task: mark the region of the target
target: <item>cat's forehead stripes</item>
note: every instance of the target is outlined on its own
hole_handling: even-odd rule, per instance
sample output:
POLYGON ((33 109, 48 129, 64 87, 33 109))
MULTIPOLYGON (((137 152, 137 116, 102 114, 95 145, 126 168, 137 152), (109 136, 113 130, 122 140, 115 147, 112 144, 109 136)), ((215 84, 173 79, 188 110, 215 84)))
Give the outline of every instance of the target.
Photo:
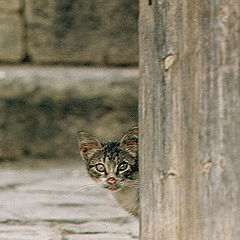
POLYGON ((119 154, 119 142, 112 142, 104 144, 103 153, 104 157, 103 161, 107 163, 113 162, 115 159, 119 154))

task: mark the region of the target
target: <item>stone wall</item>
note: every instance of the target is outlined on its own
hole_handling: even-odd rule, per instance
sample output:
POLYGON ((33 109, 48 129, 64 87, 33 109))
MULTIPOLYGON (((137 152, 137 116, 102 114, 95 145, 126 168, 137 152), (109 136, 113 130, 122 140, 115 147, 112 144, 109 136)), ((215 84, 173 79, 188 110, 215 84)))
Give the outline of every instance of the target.
POLYGON ((23 46, 22 41, 23 29, 23 25, 21 17, 20 10, 22 8, 20 0, 0 0, 0 62, 18 62, 22 60, 23 56, 23 46))
POLYGON ((77 143, 77 131, 82 130, 89 131, 103 141, 117 140, 127 131, 133 126, 137 124, 138 106, 138 70, 133 68, 103 68, 48 66, 25 66, 0 66, 0 162, 3 160, 17 160, 23 158, 72 158, 79 157, 79 153, 77 143))
POLYGON ((137 64, 138 60, 138 39, 137 32, 138 0, 75 0, 43 0, 39 1, 33 0, 0 0, 0 63, 7 63, 11 62, 16 63, 27 61, 38 64, 51 64, 60 63, 64 64, 105 65, 126 65, 137 64))

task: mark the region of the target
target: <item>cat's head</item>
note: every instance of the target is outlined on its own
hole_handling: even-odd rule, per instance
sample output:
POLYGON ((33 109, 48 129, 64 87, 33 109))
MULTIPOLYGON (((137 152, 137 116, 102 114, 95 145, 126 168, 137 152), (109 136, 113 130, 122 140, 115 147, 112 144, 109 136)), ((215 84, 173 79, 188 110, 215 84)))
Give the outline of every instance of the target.
POLYGON ((107 189, 112 190, 118 190, 124 187, 131 187, 138 182, 138 127, 133 127, 121 138, 120 142, 111 142, 102 144, 97 138, 86 132, 82 131, 78 132, 78 139, 80 151, 82 158, 85 162, 87 167, 88 172, 91 178, 100 183, 101 186, 107 189))

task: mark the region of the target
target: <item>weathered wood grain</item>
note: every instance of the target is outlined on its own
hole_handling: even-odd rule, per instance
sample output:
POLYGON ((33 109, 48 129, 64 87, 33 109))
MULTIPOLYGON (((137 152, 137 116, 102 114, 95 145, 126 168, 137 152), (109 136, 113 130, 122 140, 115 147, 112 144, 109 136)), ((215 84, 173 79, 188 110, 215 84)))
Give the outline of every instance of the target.
POLYGON ((239 178, 240 168, 240 33, 240 5, 238 0, 212 0, 208 1, 192 0, 175 1, 159 0, 152 1, 152 5, 146 0, 140 0, 139 34, 140 38, 140 107, 139 111, 140 123, 140 131, 141 217, 141 240, 240 240, 240 182, 239 178))

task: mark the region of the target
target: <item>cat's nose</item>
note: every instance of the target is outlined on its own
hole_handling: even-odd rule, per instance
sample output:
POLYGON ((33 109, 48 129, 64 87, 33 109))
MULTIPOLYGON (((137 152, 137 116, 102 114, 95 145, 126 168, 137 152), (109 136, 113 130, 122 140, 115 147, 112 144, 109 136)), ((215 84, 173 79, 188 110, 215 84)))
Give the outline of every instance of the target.
POLYGON ((113 177, 111 177, 107 179, 107 182, 110 184, 115 184, 117 180, 113 177))

